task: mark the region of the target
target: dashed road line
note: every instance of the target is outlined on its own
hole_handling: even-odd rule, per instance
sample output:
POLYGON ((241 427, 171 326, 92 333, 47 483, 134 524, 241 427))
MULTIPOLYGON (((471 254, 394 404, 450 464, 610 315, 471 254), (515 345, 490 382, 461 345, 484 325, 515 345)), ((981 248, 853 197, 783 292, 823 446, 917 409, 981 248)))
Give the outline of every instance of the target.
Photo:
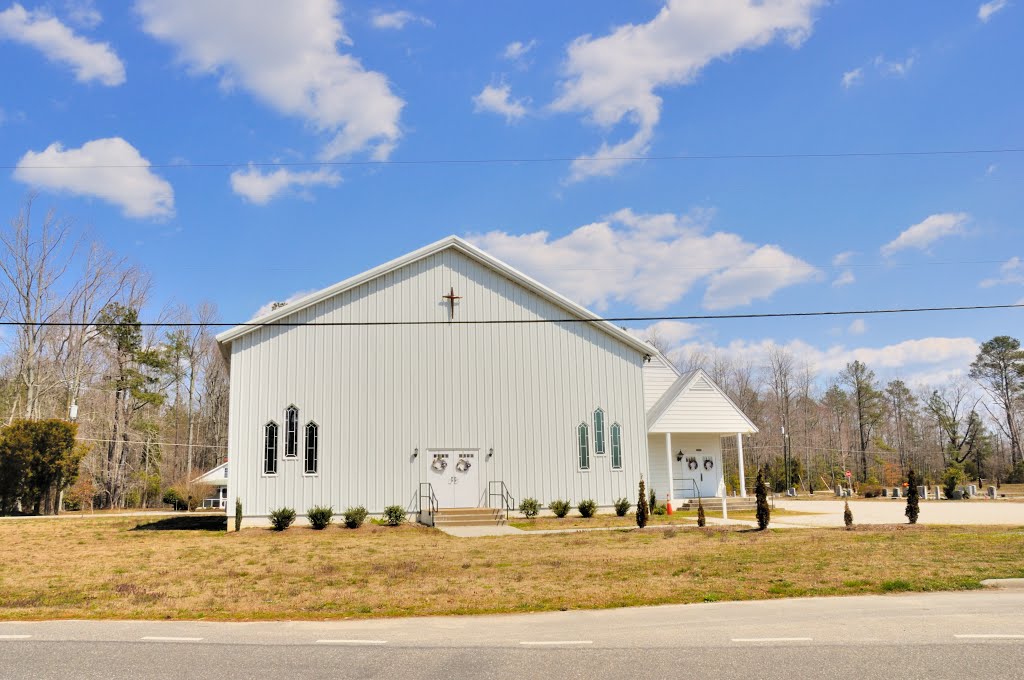
POLYGON ((201 641, 205 638, 199 637, 184 637, 162 636, 144 636, 140 640, 149 641, 176 642, 196 642, 201 641))
POLYGON ((4 634, 0 636, 0 640, 14 640, 27 639, 33 636, 26 634, 4 634))
POLYGON ((1024 634, 958 634, 953 637, 960 639, 1024 639, 1024 634))
POLYGON ((315 641, 319 644, 338 644, 361 645, 380 645, 387 644, 386 640, 349 639, 348 639, 323 639, 315 641))
POLYGON ((564 640, 560 641, 551 640, 547 641, 520 641, 520 645, 535 646, 546 646, 569 645, 586 645, 593 644, 593 641, 587 640, 564 640))
POLYGON ((767 637, 763 638, 735 638, 730 641, 738 643, 783 642, 797 642, 812 641, 812 638, 808 637, 767 637))

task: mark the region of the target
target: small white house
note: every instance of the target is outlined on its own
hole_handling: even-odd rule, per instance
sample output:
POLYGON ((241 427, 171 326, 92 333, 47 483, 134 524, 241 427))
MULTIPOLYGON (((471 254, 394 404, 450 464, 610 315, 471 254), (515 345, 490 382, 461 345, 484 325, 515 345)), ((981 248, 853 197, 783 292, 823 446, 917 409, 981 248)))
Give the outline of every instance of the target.
POLYGON ((201 475, 193 480, 193 483, 214 487, 215 495, 204 499, 201 507, 208 508, 219 508, 223 509, 227 507, 228 475, 228 463, 224 462, 201 475))
POLYGON ((454 235, 313 294, 216 337, 230 366, 229 458, 231 466, 225 504, 241 498, 245 524, 262 524, 271 510, 287 505, 302 514, 313 505, 331 505, 337 511, 360 504, 377 514, 387 505, 401 505, 414 514, 431 498, 442 508, 498 506, 530 496, 542 501, 591 499, 606 507, 622 496, 634 500, 641 474, 662 498, 723 495, 721 439, 757 430, 703 371, 682 375, 653 347, 454 235))

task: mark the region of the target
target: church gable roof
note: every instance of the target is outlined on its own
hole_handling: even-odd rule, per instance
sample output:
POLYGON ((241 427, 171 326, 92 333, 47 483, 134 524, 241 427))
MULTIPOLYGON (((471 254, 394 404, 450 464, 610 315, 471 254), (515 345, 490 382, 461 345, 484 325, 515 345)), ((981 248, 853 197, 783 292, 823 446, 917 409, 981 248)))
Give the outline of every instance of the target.
POLYGON ((682 374, 647 412, 647 426, 649 432, 688 432, 755 433, 758 428, 701 368, 682 374))
POLYGON ((261 327, 283 321, 288 316, 409 265, 446 250, 454 250, 495 271, 531 292, 566 311, 568 317, 591 320, 593 325, 627 346, 643 354, 652 354, 655 350, 644 342, 618 326, 603 320, 596 314, 545 286, 532 278, 456 236, 451 236, 299 299, 248 322, 218 334, 216 338, 225 353, 231 342, 261 327))

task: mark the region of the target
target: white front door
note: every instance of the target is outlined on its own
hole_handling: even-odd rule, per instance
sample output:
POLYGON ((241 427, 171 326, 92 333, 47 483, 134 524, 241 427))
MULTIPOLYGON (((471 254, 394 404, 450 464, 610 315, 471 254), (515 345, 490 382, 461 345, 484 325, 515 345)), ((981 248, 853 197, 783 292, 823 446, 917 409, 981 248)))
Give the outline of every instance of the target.
POLYGON ((705 454, 697 454, 697 458, 699 465, 698 469, 694 471, 693 475, 700 491, 700 496, 704 498, 714 497, 718 495, 719 486, 718 482, 720 474, 719 466, 719 462, 716 456, 705 454))
POLYGON ((480 507, 479 462, 479 450, 429 450, 427 479, 430 483, 437 498, 439 507, 446 508, 480 507))

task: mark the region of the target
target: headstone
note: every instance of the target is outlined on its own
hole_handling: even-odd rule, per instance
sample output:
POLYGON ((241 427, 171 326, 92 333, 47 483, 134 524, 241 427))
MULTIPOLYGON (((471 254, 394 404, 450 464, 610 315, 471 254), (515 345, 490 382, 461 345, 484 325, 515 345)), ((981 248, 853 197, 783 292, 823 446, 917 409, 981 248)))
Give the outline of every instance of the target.
POLYGON ((900 498, 901 496, 901 489, 898 487, 894 487, 892 491, 892 497, 895 498, 900 498))
POLYGON ((881 492, 881 496, 885 498, 888 494, 888 490, 884 488, 883 488, 881 492))
POLYGON ((961 500, 963 497, 963 492, 961 489, 957 489, 953 491, 953 492, 950 499, 953 500, 961 500))
POLYGON ((922 485, 918 487, 918 495, 920 499, 927 499, 927 487, 922 485))
POLYGON ((835 493, 836 496, 839 497, 843 496, 844 491, 843 487, 837 484, 834 489, 835 493))
POLYGON ((791 488, 787 489, 786 494, 786 495, 790 497, 794 497, 798 494, 796 494, 796 489, 791 487, 791 488))
POLYGON ((977 486, 973 484, 967 486, 967 493, 972 497, 978 495, 977 486))
POLYGON ((994 499, 997 497, 997 490, 995 486, 989 486, 987 492, 988 490, 988 497, 994 499))
POLYGON ((935 486, 934 487, 934 493, 933 497, 937 500, 941 499, 941 487, 937 485, 935 486))

